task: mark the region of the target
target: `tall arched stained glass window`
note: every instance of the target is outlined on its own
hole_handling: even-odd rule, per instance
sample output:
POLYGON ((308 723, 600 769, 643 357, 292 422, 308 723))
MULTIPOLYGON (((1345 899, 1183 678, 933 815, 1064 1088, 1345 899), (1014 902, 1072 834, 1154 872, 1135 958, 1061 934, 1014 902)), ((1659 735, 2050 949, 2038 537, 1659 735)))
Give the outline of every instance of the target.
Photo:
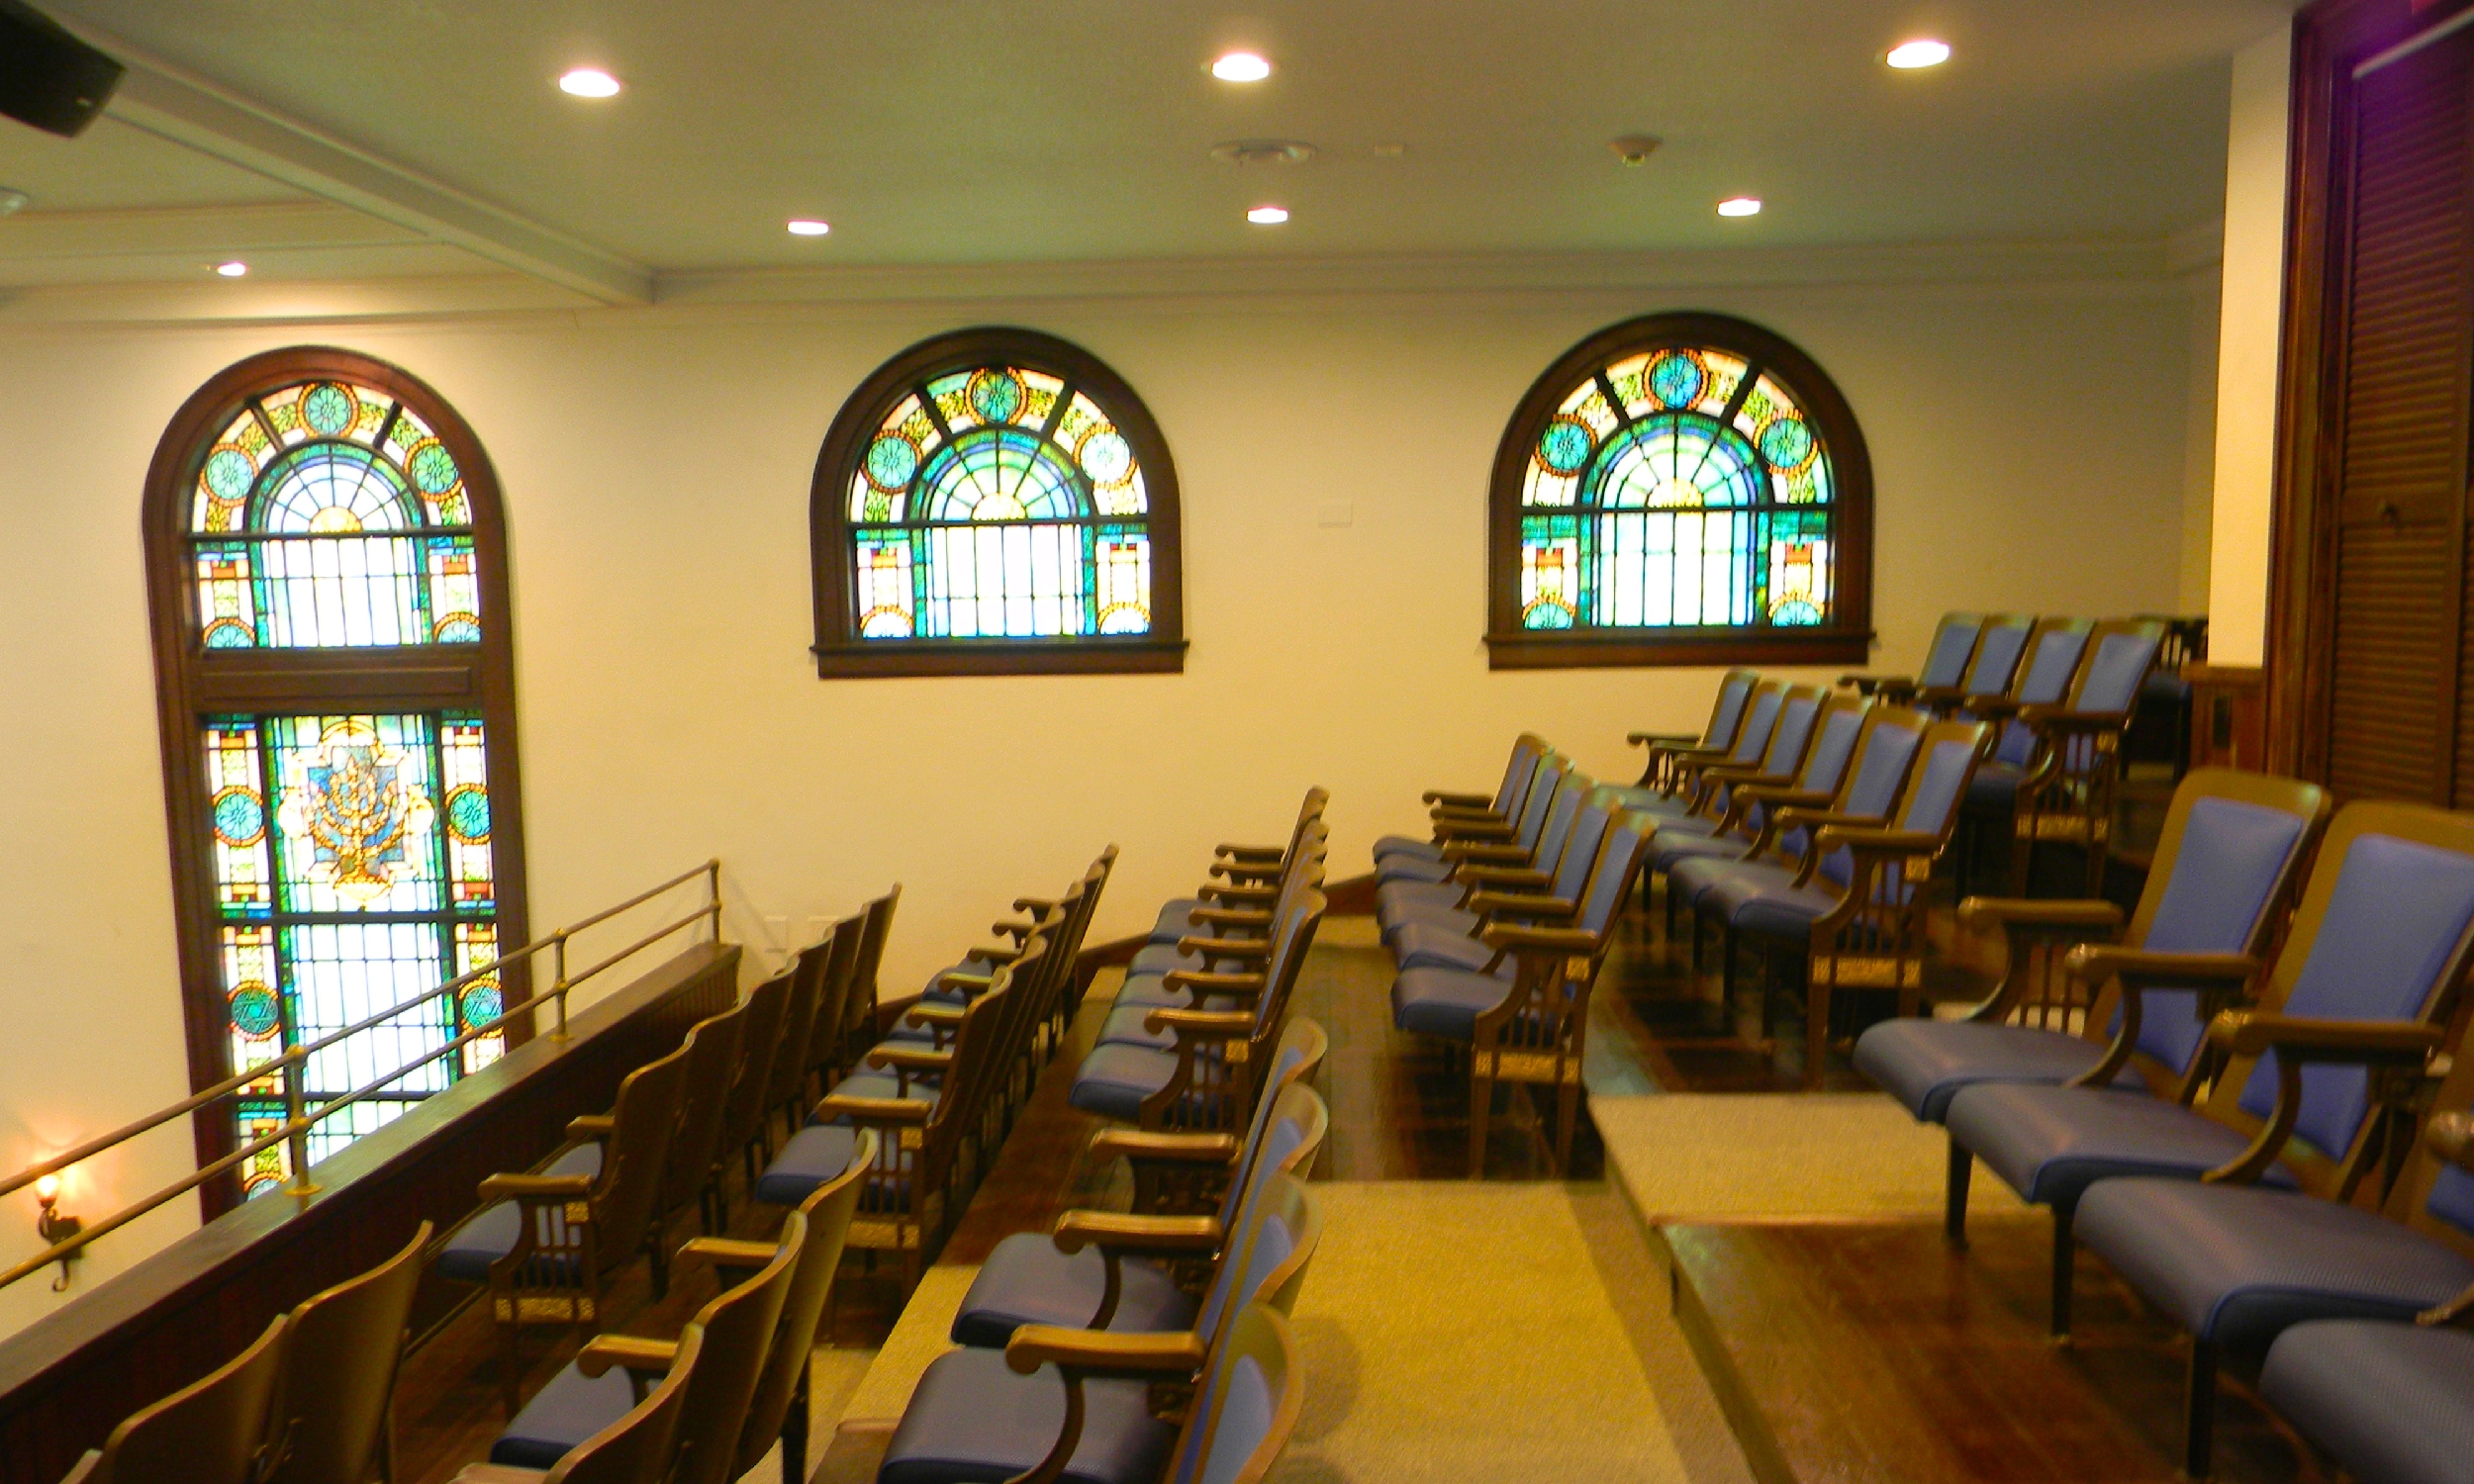
POLYGON ((1183 664, 1176 484, 1164 439, 1131 389, 1102 363, 1070 343, 1028 329, 966 330, 914 346, 882 367, 851 396, 832 424, 817 466, 812 505, 818 671, 826 676, 1176 670, 1183 664))
MULTIPOLYGON (((180 411, 158 449, 147 493, 146 527, 194 1085, 217 1082, 495 964, 507 934, 522 941, 521 875, 502 526, 494 478, 473 434, 437 396, 402 370, 345 351, 304 348, 256 357, 217 377, 180 411)), ((453 996, 430 999, 309 1058, 301 1080, 305 1103, 327 1102, 499 1015, 511 987, 487 973, 453 996)), ((310 1136, 311 1159, 321 1159, 500 1055, 504 1037, 487 1036, 325 1121, 310 1136)), ((208 1159, 281 1124, 286 1089, 275 1074, 247 1087, 235 1115, 198 1133, 208 1159)), ((290 1175, 279 1144, 238 1170, 238 1194, 273 1188, 290 1175)))
POLYGON ((1807 355, 1778 336, 1743 321, 1698 314, 1652 317, 1613 326, 1574 347, 1536 382, 1515 413, 1498 449, 1491 489, 1489 652, 1495 668, 1608 665, 1856 662, 1866 658, 1869 635, 1870 471, 1861 433, 1838 389, 1807 355))

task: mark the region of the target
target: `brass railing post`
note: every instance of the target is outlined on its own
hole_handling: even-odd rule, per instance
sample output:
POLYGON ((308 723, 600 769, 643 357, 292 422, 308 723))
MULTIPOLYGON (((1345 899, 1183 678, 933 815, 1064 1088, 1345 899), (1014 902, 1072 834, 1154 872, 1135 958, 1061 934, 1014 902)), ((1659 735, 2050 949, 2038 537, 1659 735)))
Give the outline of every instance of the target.
POLYGON ((709 881, 712 942, 718 945, 722 938, 722 896, 720 876, 721 861, 717 857, 709 861, 707 869, 709 881))
POLYGON ((322 1188, 309 1177, 308 1123, 304 1116, 302 1082, 306 1069, 306 1056, 299 1056, 286 1067, 285 1092, 287 1135, 286 1147, 292 1166, 292 1181, 286 1192, 298 1198, 306 1198, 322 1188))
POLYGON ((562 1043, 570 1039, 567 1022, 567 997, 569 986, 567 972, 567 954, 568 930, 562 927, 553 936, 554 981, 552 991, 554 999, 555 1021, 550 1035, 552 1040, 562 1043))

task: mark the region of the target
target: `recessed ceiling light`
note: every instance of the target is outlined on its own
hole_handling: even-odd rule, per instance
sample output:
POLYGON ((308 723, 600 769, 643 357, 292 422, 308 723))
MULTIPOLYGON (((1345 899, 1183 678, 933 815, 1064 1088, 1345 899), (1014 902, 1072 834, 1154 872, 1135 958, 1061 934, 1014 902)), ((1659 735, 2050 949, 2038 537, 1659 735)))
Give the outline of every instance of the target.
POLYGON ((563 92, 576 97, 600 99, 616 96, 620 90, 620 85, 617 79, 605 71, 593 68, 579 68, 568 71, 559 78, 558 85, 563 92))
POLYGON ((1899 69, 1918 69, 1932 67, 1946 62, 1951 54, 1951 47, 1941 41, 1930 39, 1916 39, 1898 45, 1887 52, 1885 59, 1888 66, 1899 69))
POLYGON ((1224 81, 1242 83, 1258 82, 1270 77, 1272 69, 1271 64, 1259 54, 1247 51, 1232 51, 1217 58, 1209 65, 1212 76, 1224 81))
POLYGON ((235 260, 218 264, 214 270, 218 275, 230 278, 238 278, 246 275, 249 270, 245 262, 235 260))
POLYGON ((829 224, 823 221, 814 219, 792 219, 787 224, 787 230, 794 235, 813 237, 826 235, 830 232, 829 224))
POLYGON ((1286 209, 1274 205, 1265 205, 1250 209, 1247 214, 1247 220, 1254 225, 1263 226, 1272 226, 1284 224, 1288 220, 1289 214, 1286 209))
POLYGON ((1721 217, 1740 218, 1758 215, 1762 209, 1762 203, 1759 198, 1737 197, 1721 201, 1716 209, 1721 217))
POLYGON ((31 197, 27 192, 13 188, 0 186, 0 216, 7 216, 25 208, 31 204, 31 197))

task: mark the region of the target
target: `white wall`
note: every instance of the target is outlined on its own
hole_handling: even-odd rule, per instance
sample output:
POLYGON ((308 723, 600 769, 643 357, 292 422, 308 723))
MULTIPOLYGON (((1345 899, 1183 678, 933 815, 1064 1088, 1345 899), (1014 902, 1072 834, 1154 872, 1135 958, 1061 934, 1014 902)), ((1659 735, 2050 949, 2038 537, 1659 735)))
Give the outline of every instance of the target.
POLYGON ((2282 28, 2236 53, 2233 72, 2221 313, 2209 603, 2211 662, 2222 665, 2254 666, 2262 662, 2266 625, 2285 246, 2291 30, 2282 28))
MULTIPOLYGON (((1213 841, 1276 838, 1307 784, 1332 788, 1336 878, 1360 873, 1375 835, 1419 824, 1421 787, 1490 787, 1513 732, 1535 726, 1609 778, 1629 776, 1626 729, 1698 725, 1711 692, 1708 672, 1488 673, 1482 647, 1486 472, 1503 421, 1535 374, 1576 339, 1621 317, 1680 307, 1737 312, 1799 341, 1841 384, 1867 431, 1876 472, 1879 663, 1911 667, 1942 609, 1970 605, 2108 614, 2171 607, 2180 583, 2193 326, 2187 280, 2150 272, 2060 281, 1331 294, 682 309, 394 323, 0 328, 0 610, 17 668, 0 734, 7 852, 0 852, 1 989, 18 1028, 0 1084, 0 1168, 67 1143, 185 1090, 138 515, 142 481, 160 429, 197 384, 243 355, 284 343, 338 342, 406 365, 459 407, 495 460, 510 513, 534 925, 565 921, 709 854, 726 861, 735 935, 841 910, 896 879, 907 887, 886 974, 897 989, 972 946, 1014 894, 1058 888, 1110 839, 1125 853, 1094 938, 1122 936, 1196 878, 1213 841), (878 362, 920 337, 965 324, 1010 321, 1065 334, 1113 364, 1147 400, 1169 436, 1184 489, 1190 662, 1184 676, 819 682, 810 666, 807 493, 815 449, 839 402, 878 362), (1353 507, 1352 525, 1318 523, 1333 501, 1353 507)), ((178 1139, 84 1172, 89 1211, 183 1167, 178 1139)), ((31 1206, 0 1213, 0 1256, 28 1249, 31 1206)), ((49 1299, 23 1286, 0 1299, 0 1330, 49 1299)))

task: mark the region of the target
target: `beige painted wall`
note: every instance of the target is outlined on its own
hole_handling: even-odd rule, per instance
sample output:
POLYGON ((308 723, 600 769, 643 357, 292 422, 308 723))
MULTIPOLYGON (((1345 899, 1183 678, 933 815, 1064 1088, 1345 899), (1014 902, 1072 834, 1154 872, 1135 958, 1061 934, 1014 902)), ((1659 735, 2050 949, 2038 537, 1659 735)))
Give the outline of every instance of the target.
MULTIPOLYGON (((1096 938, 1126 934, 1196 878, 1213 841, 1276 837, 1309 783, 1332 788, 1336 877, 1358 874, 1378 833, 1417 826, 1423 786, 1490 787, 1512 733, 1535 726, 1609 778, 1629 776, 1626 729, 1698 725, 1709 699, 1709 672, 1488 673, 1482 648, 1485 475, 1503 420, 1536 372, 1582 335, 1630 314, 1690 307, 1741 313, 1797 340, 1838 379, 1867 430, 1878 481, 1878 662, 1912 666, 1943 608, 1981 605, 2107 614, 2171 606, 2180 583, 2192 367, 2190 281, 2157 272, 2071 281, 1227 297, 671 310, 434 323, 0 329, 0 619, 17 638, 16 704, 1 714, 0 948, 19 1033, 0 1083, 0 1168, 181 1095, 182 1056, 138 522, 141 480, 165 420, 198 384, 242 355, 285 343, 337 342, 402 363, 442 391, 480 433, 508 494, 535 925, 559 923, 713 853, 727 862, 733 933, 757 943, 774 916, 799 933, 896 879, 907 886, 886 979, 898 989, 976 943, 1013 894, 1059 887, 1110 839, 1125 851, 1096 938), (1029 324, 1079 340, 1131 380, 1167 429, 1185 491, 1190 662, 1184 676, 818 682, 809 665, 807 489, 815 449, 838 403, 879 361, 927 333, 990 320, 1029 324)), ((91 1211, 184 1167, 179 1139, 85 1170, 78 1198, 91 1211)), ((0 1256, 29 1251, 31 1206, 0 1213, 0 1256)), ((25 1285, 0 1297, 0 1331, 51 1302, 25 1285)), ((101 1268, 143 1248, 114 1243, 101 1268)))
POLYGON ((2282 29, 2236 53, 2233 73, 2223 263, 2209 597, 2211 661, 2223 665, 2261 664, 2265 638, 2286 220, 2291 29, 2282 29))

